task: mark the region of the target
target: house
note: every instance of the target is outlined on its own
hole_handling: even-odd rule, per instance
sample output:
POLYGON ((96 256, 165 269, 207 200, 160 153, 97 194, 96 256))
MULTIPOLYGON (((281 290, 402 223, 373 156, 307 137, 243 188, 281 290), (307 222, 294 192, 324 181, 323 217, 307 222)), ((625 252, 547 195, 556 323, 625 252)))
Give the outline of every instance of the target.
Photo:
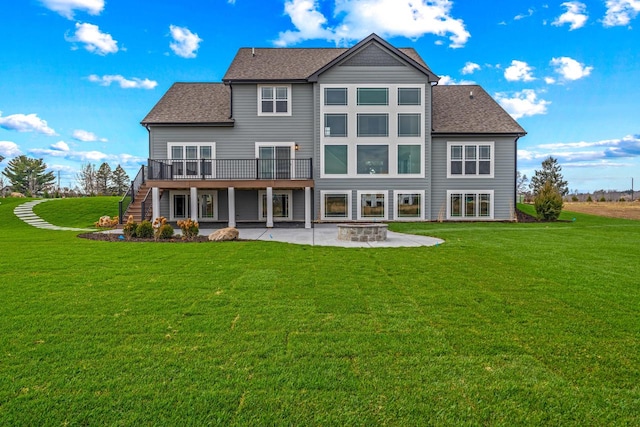
POLYGON ((163 216, 173 221, 186 218, 232 226, 244 222, 263 223, 270 228, 279 222, 300 223, 309 228, 315 221, 421 221, 444 220, 507 220, 514 219, 517 140, 527 133, 479 85, 437 86, 439 78, 413 48, 396 48, 374 33, 350 48, 240 48, 220 83, 175 83, 141 122, 149 132, 149 159, 134 181, 129 214, 151 217, 163 216))

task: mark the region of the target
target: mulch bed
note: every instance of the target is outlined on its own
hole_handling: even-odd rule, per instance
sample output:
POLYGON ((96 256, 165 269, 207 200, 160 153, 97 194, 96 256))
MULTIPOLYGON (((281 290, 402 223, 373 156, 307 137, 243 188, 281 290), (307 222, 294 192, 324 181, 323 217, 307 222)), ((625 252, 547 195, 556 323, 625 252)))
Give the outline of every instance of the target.
POLYGON ((124 242, 147 242, 170 243, 207 243, 212 241, 208 240, 208 236, 198 236, 191 240, 184 240, 179 237, 168 239, 162 239, 156 240, 152 238, 139 238, 135 237, 128 240, 121 234, 101 233, 98 232, 94 233, 83 233, 78 235, 79 238, 91 240, 101 241, 124 242), (120 238, 121 235, 124 238, 120 238))

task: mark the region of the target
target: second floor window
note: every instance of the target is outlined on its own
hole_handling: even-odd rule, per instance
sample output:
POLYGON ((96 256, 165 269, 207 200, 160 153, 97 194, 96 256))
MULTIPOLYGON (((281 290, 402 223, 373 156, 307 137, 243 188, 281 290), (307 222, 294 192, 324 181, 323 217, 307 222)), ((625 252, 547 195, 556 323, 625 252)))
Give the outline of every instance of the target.
POLYGON ((449 166, 448 173, 448 177, 482 177, 493 178, 493 144, 452 144, 450 143, 448 147, 449 166))
POLYGON ((291 89, 289 86, 259 86, 258 90, 259 96, 259 115, 291 115, 290 95, 291 89))

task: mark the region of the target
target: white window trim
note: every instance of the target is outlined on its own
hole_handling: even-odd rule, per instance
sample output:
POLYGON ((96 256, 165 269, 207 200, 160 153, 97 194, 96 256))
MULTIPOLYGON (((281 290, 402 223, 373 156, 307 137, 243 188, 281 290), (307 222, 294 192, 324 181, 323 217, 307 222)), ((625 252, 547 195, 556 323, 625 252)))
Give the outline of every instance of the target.
POLYGON ((389 190, 357 190, 357 219, 375 222, 376 221, 386 221, 389 217, 389 190), (380 218, 380 217, 362 217, 361 194, 379 194, 384 195, 384 216, 380 218))
MULTIPOLYGON (((278 217, 274 216, 273 219, 274 222, 283 221, 293 221, 293 190, 272 190, 272 196, 284 194, 288 195, 288 217, 278 217)), ((266 190, 258 190, 258 220, 260 221, 266 219, 266 212, 263 212, 262 205, 262 198, 264 194, 266 197, 266 190)))
MULTIPOLYGON (((191 212, 189 212, 191 204, 190 201, 190 191, 186 190, 170 190, 169 193, 169 221, 176 221, 191 218, 191 212), (174 217, 174 195, 185 195, 187 198, 186 204, 187 208, 187 216, 183 217, 174 217)), ((200 218, 200 212, 198 212, 197 221, 200 222, 212 222, 218 220, 218 211, 219 207, 217 190, 198 190, 198 196, 205 194, 209 194, 213 196, 214 200, 214 218, 200 218)))
POLYGON ((426 99, 427 87, 423 84, 322 84, 319 91, 320 95, 320 178, 337 179, 351 178, 372 179, 389 178, 393 179, 414 178, 424 178, 426 173, 425 157, 426 130, 425 122, 428 116, 426 110, 426 99), (357 145, 377 145, 385 145, 389 146, 389 173, 380 175, 357 174, 357 145), (387 137, 357 137, 357 117, 358 113, 386 113, 389 117, 387 137), (421 145, 420 174, 398 174, 397 169, 397 145, 421 145), (325 174, 324 145, 347 145, 347 174, 325 174), (375 106, 357 106, 357 88, 378 88, 376 87, 389 88, 389 105, 375 106), (399 113, 420 113, 422 118, 420 136, 416 137, 398 137, 398 117, 399 113), (324 130, 324 114, 336 114, 339 113, 347 113, 347 137, 326 137, 324 130), (398 99, 398 88, 421 88, 421 105, 397 105, 398 99), (346 88, 348 105, 324 105, 324 98, 325 88, 346 88))
POLYGON ((447 219, 457 221, 475 221, 494 220, 494 207, 495 205, 494 190, 447 190, 446 207, 447 205, 446 211, 447 219), (476 203, 479 204, 479 196, 482 194, 490 194, 490 216, 475 216, 469 217, 465 216, 464 205, 462 207, 462 216, 456 217, 451 217, 451 196, 454 194, 462 194, 464 198, 464 194, 475 194, 477 199, 476 203))
POLYGON ((393 190, 394 216, 395 221, 415 221, 424 220, 425 216, 425 207, 426 203, 424 190, 393 190), (420 209, 420 217, 400 217, 398 213, 398 196, 402 195, 404 194, 419 194, 421 198, 420 209))
POLYGON ((328 221, 338 221, 351 220, 352 216, 352 191, 343 191, 339 190, 335 191, 326 190, 322 190, 320 193, 320 201, 321 219, 328 221), (324 196, 328 194, 333 195, 347 195, 347 213, 346 217, 326 217, 325 212, 324 196))
MULTIPOLYGON (((212 156, 211 158, 212 162, 211 175, 205 175, 209 178, 215 178, 216 174, 216 161, 215 163, 216 155, 216 142, 167 142, 167 160, 180 160, 185 161, 189 160, 185 158, 181 159, 172 159, 172 147, 183 147, 183 154, 185 154, 184 151, 185 147, 189 146, 193 146, 197 147, 197 157, 196 162, 202 160, 200 157, 200 147, 205 146, 211 146, 212 156)), ((187 177, 185 169, 185 174, 181 175, 174 175, 180 177, 187 177)), ((200 167, 198 165, 198 170, 200 167)))
POLYGON ((496 157, 495 152, 495 141, 447 141, 447 178, 454 179, 494 179, 494 174, 496 157), (463 147, 463 157, 465 151, 464 147, 466 146, 475 145, 478 158, 479 156, 479 146, 484 145, 488 145, 491 147, 490 174, 476 174, 466 175, 464 172, 464 161, 463 159, 462 174, 451 174, 451 146, 459 145, 463 147))
POLYGON ((292 161, 290 165, 290 170, 289 179, 296 179, 295 173, 296 169, 294 159, 295 161, 295 148, 296 142, 255 142, 255 159, 259 159, 260 152, 260 148, 265 147, 289 147, 290 153, 290 158, 292 161))
MULTIPOLYGON (((277 116, 292 116, 292 86, 289 84, 264 84, 262 85, 257 85, 257 115, 260 116, 270 117, 277 116), (262 112, 262 87, 269 87, 274 88, 274 98, 275 96, 275 88, 280 87, 287 87, 287 113, 277 112, 262 112)), ((275 109, 275 103, 274 105, 274 111, 275 109)))

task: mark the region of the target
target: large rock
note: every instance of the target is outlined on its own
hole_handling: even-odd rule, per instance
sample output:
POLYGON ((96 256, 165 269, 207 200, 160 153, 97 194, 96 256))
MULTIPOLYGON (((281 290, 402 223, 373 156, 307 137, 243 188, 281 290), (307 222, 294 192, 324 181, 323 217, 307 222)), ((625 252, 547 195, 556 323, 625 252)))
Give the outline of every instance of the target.
POLYGON ((21 193, 17 192, 12 192, 10 195, 10 197, 15 198, 25 198, 25 195, 21 193))
POLYGON ((238 240, 239 235, 239 231, 235 228, 231 227, 220 229, 213 232, 207 237, 211 241, 229 241, 238 240))

